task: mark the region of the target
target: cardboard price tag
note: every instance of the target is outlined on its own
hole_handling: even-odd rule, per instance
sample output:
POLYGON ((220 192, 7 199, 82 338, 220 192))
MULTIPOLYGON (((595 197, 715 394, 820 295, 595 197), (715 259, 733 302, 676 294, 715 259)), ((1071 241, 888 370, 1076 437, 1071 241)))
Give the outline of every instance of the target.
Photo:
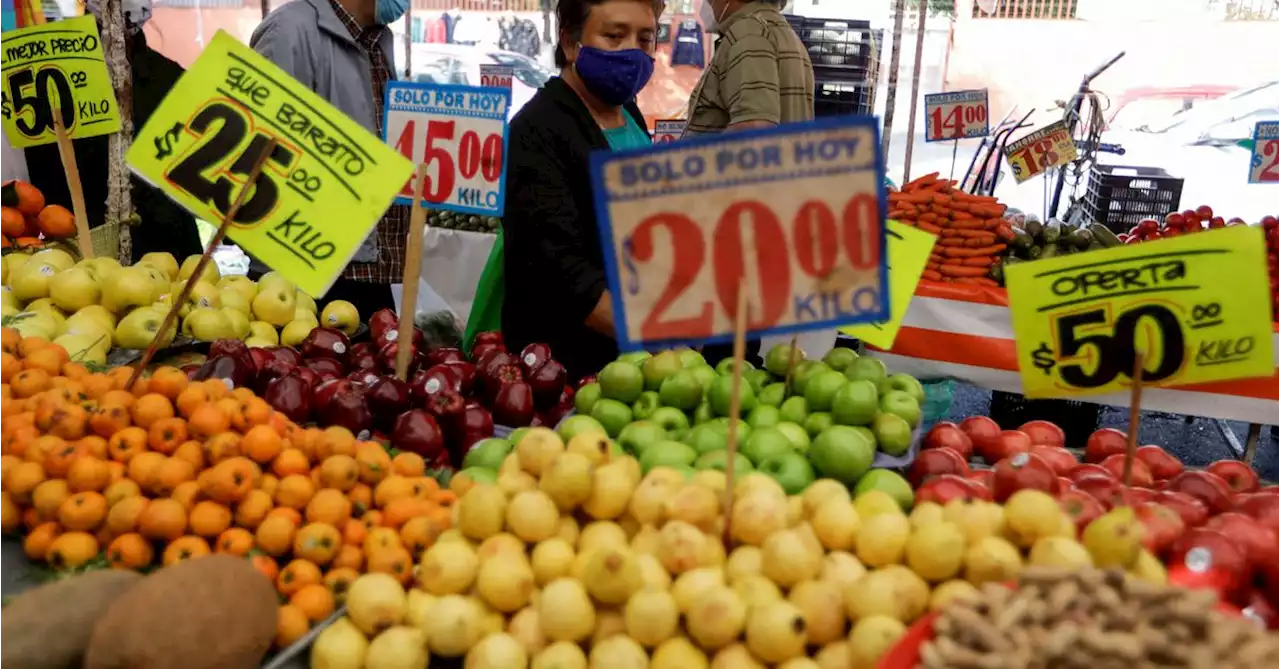
POLYGON ((1254 134, 1249 176, 1249 183, 1277 183, 1280 179, 1280 137, 1280 121, 1263 121, 1256 124, 1254 134))
MULTIPOLYGON (((415 164, 426 164, 429 173, 424 200, 435 208, 483 216, 501 216, 504 208, 506 171, 507 117, 511 102, 511 89, 475 87, 426 83, 388 82, 383 125, 384 139, 415 164)), ((412 185, 405 181, 395 201, 401 204, 411 204, 413 199, 412 185)))
POLYGON ((817 122, 684 141, 616 154, 601 152, 592 155, 593 188, 619 346, 626 349, 655 344, 728 341, 732 338, 739 288, 747 289, 747 331, 758 334, 777 334, 883 320, 890 315, 885 250, 883 163, 876 120, 869 117, 841 117, 817 122))
POLYGON ((656 120, 653 138, 653 144, 668 144, 677 141, 681 139, 687 126, 687 120, 656 120))
POLYGON ((886 226, 888 253, 887 269, 890 286, 890 314, 887 320, 842 328, 842 332, 882 349, 891 349, 900 329, 937 237, 926 232, 890 219, 886 226))
POLYGON ((1143 385, 1159 387, 1273 375, 1275 364, 1263 235, 1260 227, 1234 226, 1199 234, 1017 264, 1005 269, 1024 396, 1041 398, 1106 393, 1131 387, 1136 350, 1144 353, 1143 385))
POLYGON ((931 142, 983 137, 990 135, 989 120, 989 102, 987 89, 972 90, 929 94, 925 96, 925 104, 926 142, 931 142))
POLYGON ((4 132, 15 149, 55 142, 53 108, 58 109, 69 137, 73 139, 117 133, 121 127, 116 98, 105 63, 100 37, 94 16, 85 16, 3 33, 3 94, 2 113, 4 132))
POLYGON ((406 182, 414 167, 370 133, 260 55, 220 30, 138 133, 125 159, 137 174, 158 187, 204 220, 219 221, 225 216, 253 164, 272 138, 278 142, 250 195, 236 215, 228 236, 254 257, 261 259, 312 296, 320 297, 327 291, 392 201, 397 185, 406 182))
POLYGON ((1038 130, 1008 145, 1003 152, 1017 182, 1022 183, 1052 168, 1067 164, 1075 160, 1078 155, 1076 147, 1064 121, 1057 121, 1038 130))
POLYGON ((510 65, 506 65, 489 63, 482 63, 480 66, 480 86, 487 87, 504 88, 508 90, 512 89, 514 73, 514 67, 510 65))

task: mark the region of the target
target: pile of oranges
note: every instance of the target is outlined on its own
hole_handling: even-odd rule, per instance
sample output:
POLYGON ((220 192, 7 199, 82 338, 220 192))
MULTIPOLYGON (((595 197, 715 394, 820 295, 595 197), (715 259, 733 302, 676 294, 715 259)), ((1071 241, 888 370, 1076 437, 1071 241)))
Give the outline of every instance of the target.
POLYGON ((0 247, 7 248, 14 247, 22 249, 40 248, 44 243, 41 238, 65 238, 75 236, 76 232, 74 217, 71 211, 60 205, 46 205, 44 196, 39 190, 27 182, 11 180, 0 184, 0 222, 2 229, 0 236, 0 247))
POLYGON ((140 570, 216 553, 244 556, 275 583, 281 598, 277 644, 287 646, 333 612, 347 585, 362 572, 386 572, 408 585, 416 559, 450 524, 455 496, 426 474, 424 459, 410 452, 393 455, 379 443, 359 440, 341 426, 322 429, 294 424, 246 388, 230 388, 220 379, 192 381, 179 368, 159 367, 127 389, 132 368, 125 367, 98 374, 71 360, 63 347, 3 328, 0 464, 3 532, 24 534, 25 555, 60 570, 98 566, 140 570))

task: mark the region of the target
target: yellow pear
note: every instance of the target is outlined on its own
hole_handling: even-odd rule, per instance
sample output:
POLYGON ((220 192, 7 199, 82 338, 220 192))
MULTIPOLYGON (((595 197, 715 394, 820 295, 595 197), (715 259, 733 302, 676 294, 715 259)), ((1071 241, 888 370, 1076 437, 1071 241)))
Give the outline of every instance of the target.
MULTIPOLYGON (((150 306, 138 307, 130 312, 120 321, 115 330, 115 345, 120 348, 135 349, 146 349, 156 337, 165 318, 167 312, 150 306)), ((173 327, 159 338, 160 346, 166 346, 171 343, 175 335, 173 327)))
POLYGON ((38 337, 48 340, 52 340, 58 335, 57 326, 52 317, 46 313, 25 311, 14 315, 12 327, 18 331, 23 337, 38 337))
POLYGON ((293 320, 302 320, 312 322, 314 327, 319 325, 319 321, 315 312, 308 310, 301 305, 296 305, 293 315, 293 320))
POLYGON ((219 310, 228 321, 232 337, 242 339, 248 337, 250 333, 250 322, 249 317, 245 313, 235 309, 224 307, 219 310))
POLYGON ((343 300, 334 300, 326 305, 321 313, 320 321, 324 326, 335 328, 350 336, 356 332, 360 324, 360 316, 356 307, 350 302, 343 300))
POLYGON ((117 259, 110 257, 96 257, 82 262, 91 269, 100 280, 105 279, 113 273, 122 267, 117 259))
POLYGON ((101 324, 109 330, 115 327, 117 320, 115 316, 103 306, 99 305, 90 305, 78 310, 67 319, 69 328, 73 320, 90 320, 95 321, 101 324))
POLYGON ((10 274, 16 271, 30 260, 31 256, 29 255, 17 253, 3 255, 3 258, 10 274))
POLYGON ((297 308, 305 310, 313 315, 318 313, 318 308, 313 298, 298 288, 295 292, 295 299, 297 308))
POLYGON ((179 270, 179 266, 174 256, 167 252, 151 252, 143 255, 138 264, 148 264, 164 272, 167 276, 167 280, 171 281, 177 277, 179 270))
POLYGON ((60 271, 68 269, 74 266, 76 261, 67 251, 59 248, 50 248, 39 251, 32 255, 32 260, 38 262, 44 262, 53 266, 60 271))
POLYGON ((204 282, 197 282, 190 287, 190 291, 183 306, 189 310, 194 310, 200 308, 211 308, 216 309, 222 306, 219 299, 219 292, 217 288, 210 283, 204 282))
POLYGON ((230 289, 242 295, 247 301, 251 301, 257 292, 257 286, 254 281, 245 276, 239 275, 230 275, 220 278, 215 285, 219 290, 224 292, 230 289))
POLYGON ((81 335, 90 336, 94 338, 103 337, 109 349, 115 324, 106 324, 93 316, 82 312, 77 312, 66 319, 63 335, 81 335))
POLYGON ((121 314, 133 307, 149 305, 158 297, 156 287, 146 269, 134 266, 121 269, 113 273, 104 280, 102 287, 102 305, 115 314, 121 314))
POLYGON ((12 274, 8 284, 16 299, 21 303, 25 303, 48 296, 49 284, 51 279, 58 271, 54 265, 44 262, 31 261, 25 263, 12 274))
POLYGON ((291 285, 287 286, 277 283, 263 285, 260 281, 258 293, 252 301, 251 306, 254 317, 258 320, 264 321, 278 327, 284 326, 293 320, 296 307, 296 292, 291 285))
POLYGON ((15 310, 20 310, 20 304, 6 283, 0 289, 0 304, 7 308, 11 308, 15 310))
POLYGON ((55 305, 68 312, 73 312, 88 306, 97 304, 101 296, 101 288, 97 279, 90 269, 83 267, 74 267, 58 273, 51 278, 48 285, 49 296, 55 305))
POLYGON ((246 297, 242 292, 234 288, 227 288, 225 287, 218 290, 218 303, 222 308, 236 310, 248 317, 251 313, 250 297, 246 297))
POLYGON ((282 289, 286 289, 292 292, 296 292, 296 288, 294 284, 276 271, 270 271, 260 276, 257 282, 259 292, 268 287, 274 289, 278 288, 282 289))
POLYGON ((279 338, 277 330, 271 324, 261 321, 251 321, 249 327, 249 336, 255 338, 273 342, 269 345, 279 345, 279 338))
POLYGON ((314 321, 305 320, 294 320, 287 323, 280 333, 280 343, 285 346, 291 346, 295 347, 301 344, 315 327, 314 321))
POLYGON ((111 344, 111 338, 105 335, 65 334, 54 339, 53 343, 61 346, 67 351, 70 361, 102 366, 106 364, 106 354, 111 344))
POLYGON ((221 310, 213 307, 201 307, 192 310, 190 314, 184 319, 184 326, 196 340, 210 342, 220 339, 233 338, 232 324, 221 310))
POLYGON ((47 298, 43 298, 29 303, 25 311, 43 314, 48 316, 54 324, 53 336, 58 336, 64 333, 66 328, 66 316, 52 301, 47 298))
MULTIPOLYGON (((177 275, 177 278, 181 280, 187 280, 191 278, 200 259, 201 255, 193 255, 187 257, 182 263, 177 275)), ((211 260, 206 264, 200 276, 195 280, 214 284, 219 280, 220 274, 215 262, 211 260)))
POLYGON ((135 266, 145 270, 152 281, 154 285, 154 294, 158 296, 166 292, 170 287, 171 279, 165 271, 152 265, 140 263, 135 266))

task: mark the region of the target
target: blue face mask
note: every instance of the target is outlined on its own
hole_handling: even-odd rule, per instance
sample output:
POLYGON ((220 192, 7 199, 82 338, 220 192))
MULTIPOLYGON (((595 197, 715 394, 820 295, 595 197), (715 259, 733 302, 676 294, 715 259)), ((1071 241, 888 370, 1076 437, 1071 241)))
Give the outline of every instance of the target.
POLYGON ((580 46, 574 68, 588 90, 606 104, 619 106, 633 99, 645 86, 653 73, 654 59, 642 49, 628 49, 608 51, 588 46, 580 46))
POLYGON ((407 10, 409 0, 377 0, 375 15, 375 22, 380 25, 389 25, 400 19, 404 15, 407 10))

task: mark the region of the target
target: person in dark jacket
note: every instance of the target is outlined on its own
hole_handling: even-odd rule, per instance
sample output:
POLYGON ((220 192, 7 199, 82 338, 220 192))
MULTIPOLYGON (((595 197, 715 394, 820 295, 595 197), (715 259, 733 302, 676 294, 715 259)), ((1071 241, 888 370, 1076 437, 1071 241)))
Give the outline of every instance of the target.
MULTIPOLYGON (((161 191, 135 176, 131 176, 132 201, 141 224, 132 229, 132 257, 135 262, 148 252, 169 252, 180 262, 187 256, 203 252, 193 215, 161 191)), ((184 72, 182 67, 149 47, 141 26, 151 15, 149 2, 126 2, 126 51, 132 75, 132 120, 135 128, 142 128, 184 72)), ((105 224, 107 190, 108 136, 99 136, 74 140, 73 144, 85 198, 86 215, 91 228, 105 224)), ((25 154, 30 182, 44 193, 46 202, 72 208, 71 197, 56 143, 27 148, 25 154)), ((96 11, 97 2, 88 4, 89 11, 96 11)))
POLYGON ((652 74, 659 4, 651 0, 560 0, 556 9, 560 32, 555 58, 560 70, 517 114, 510 124, 507 196, 503 224, 505 287, 502 328, 509 347, 516 350, 531 342, 545 342, 574 378, 594 373, 618 354, 590 183, 588 154, 596 150, 620 150, 651 145, 646 123, 634 100, 652 74))

